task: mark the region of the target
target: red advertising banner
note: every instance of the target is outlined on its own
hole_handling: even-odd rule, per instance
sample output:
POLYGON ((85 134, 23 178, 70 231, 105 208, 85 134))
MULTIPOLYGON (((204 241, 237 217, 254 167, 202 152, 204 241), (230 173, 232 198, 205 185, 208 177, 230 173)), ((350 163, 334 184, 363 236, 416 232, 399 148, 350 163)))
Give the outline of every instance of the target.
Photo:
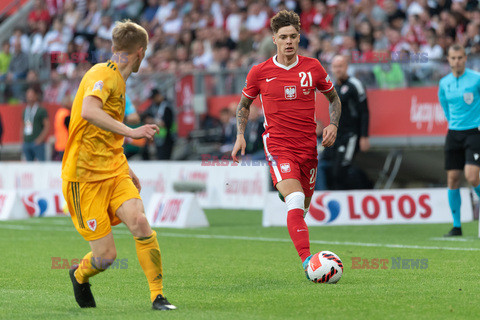
MULTIPOLYGON (((4 144, 15 143, 23 142, 22 137, 23 120, 22 115, 26 105, 22 104, 16 105, 0 104, 0 115, 3 127, 3 134, 2 141, 0 141, 4 144)), ((47 110, 50 122, 50 135, 54 135, 54 120, 55 114, 59 106, 52 104, 44 104, 43 107, 47 110)))
MULTIPOLYGON (((420 88, 411 88, 391 90, 367 90, 367 96, 370 113, 370 135, 377 137, 410 136, 445 136, 447 129, 447 122, 437 96, 438 87, 424 87, 420 88)), ((214 97, 208 98, 209 114, 217 117, 221 109, 233 102, 239 103, 240 95, 225 96, 214 97)), ((316 106, 316 111, 317 117, 325 124, 329 124, 328 102, 322 93, 317 93, 316 106)), ((253 104, 261 107, 260 99, 256 99, 253 104)))
MULTIPOLYGON (((444 114, 437 97, 437 87, 422 87, 391 90, 368 90, 367 94, 370 113, 370 135, 374 137, 423 136, 444 136, 447 130, 447 124, 444 114)), ((194 87, 192 75, 179 80, 176 87, 177 97, 177 107, 178 135, 184 137, 195 127, 195 116, 193 108, 194 87)), ((7 144, 21 142, 22 113, 25 105, 14 105, 0 104, 0 115, 2 119, 4 133, 3 134, 2 143, 7 144)), ((228 95, 211 97, 207 99, 209 114, 217 118, 221 110, 233 103, 237 105, 240 100, 240 95, 228 95)), ((317 117, 324 123, 329 123, 328 102, 322 93, 317 93, 316 108, 317 117)), ((58 105, 44 105, 48 112, 51 123, 51 134, 53 134, 53 122, 56 110, 58 109, 58 105)), ((260 100, 256 99, 253 103, 254 106, 261 108, 260 100)))
POLYGON ((186 76, 176 82, 176 95, 177 113, 178 129, 177 134, 181 137, 186 137, 190 131, 194 129, 195 123, 195 116, 193 108, 194 89, 193 76, 186 76))

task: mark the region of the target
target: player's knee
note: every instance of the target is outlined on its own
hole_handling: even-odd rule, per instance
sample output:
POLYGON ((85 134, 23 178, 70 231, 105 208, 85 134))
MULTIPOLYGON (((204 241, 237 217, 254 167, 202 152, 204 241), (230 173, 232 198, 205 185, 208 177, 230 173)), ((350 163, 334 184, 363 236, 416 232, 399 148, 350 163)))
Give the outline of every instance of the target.
POLYGON ((460 184, 460 177, 456 176, 449 176, 448 179, 448 187, 451 189, 458 189, 460 184))
POLYGON ((114 247, 112 248, 105 248, 101 253, 101 254, 92 258, 92 263, 96 268, 101 269, 107 269, 115 260, 117 256, 116 248, 114 247))
POLYGON ((304 193, 298 191, 290 194, 285 197, 285 202, 287 207, 287 211, 289 211, 295 209, 299 209, 304 210, 305 202, 305 197, 304 193))
POLYGON ((146 237, 151 235, 151 229, 147 219, 145 215, 143 214, 138 214, 136 218, 135 219, 135 228, 140 233, 138 236, 146 237))
POLYGON ((469 172, 466 172, 465 175, 465 177, 469 184, 473 186, 477 186, 479 184, 480 180, 478 174, 469 172))

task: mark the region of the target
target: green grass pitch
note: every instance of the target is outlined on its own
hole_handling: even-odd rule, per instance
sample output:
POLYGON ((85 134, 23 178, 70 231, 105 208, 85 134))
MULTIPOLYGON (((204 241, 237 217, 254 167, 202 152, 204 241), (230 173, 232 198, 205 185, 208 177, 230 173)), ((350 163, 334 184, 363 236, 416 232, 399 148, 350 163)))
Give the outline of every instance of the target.
POLYGON ((462 241, 445 241, 440 237, 451 228, 448 224, 342 227, 311 227, 312 253, 327 249, 338 254, 344 263, 344 274, 338 285, 316 284, 307 281, 286 228, 262 228, 260 211, 246 211, 206 210, 211 228, 189 229, 157 229, 163 259, 165 294, 179 309, 165 313, 151 310, 148 286, 136 257, 134 241, 124 226, 114 227, 118 259, 128 259, 128 269, 111 269, 91 279, 92 288, 97 304, 97 309, 81 309, 76 305, 67 271, 63 269, 52 269, 52 256, 68 260, 81 258, 89 249, 88 244, 76 233, 69 218, 40 218, 23 221, 0 222, 0 318, 7 319, 201 319, 478 319, 480 312, 480 241, 477 237, 478 222, 464 224, 462 241), (387 269, 352 269, 352 260, 356 256, 362 259, 388 259, 387 269), (428 259, 427 268, 393 268, 392 259, 428 259))

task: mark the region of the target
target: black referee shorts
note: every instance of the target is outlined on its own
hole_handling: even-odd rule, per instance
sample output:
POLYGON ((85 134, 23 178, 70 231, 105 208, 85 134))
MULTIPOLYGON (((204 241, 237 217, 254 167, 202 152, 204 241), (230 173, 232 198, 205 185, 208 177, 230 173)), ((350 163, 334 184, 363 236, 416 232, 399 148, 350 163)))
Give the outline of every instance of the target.
POLYGON ((463 170, 466 163, 469 164, 480 166, 480 129, 474 128, 476 129, 462 130, 448 130, 448 131, 445 143, 445 170, 463 170))

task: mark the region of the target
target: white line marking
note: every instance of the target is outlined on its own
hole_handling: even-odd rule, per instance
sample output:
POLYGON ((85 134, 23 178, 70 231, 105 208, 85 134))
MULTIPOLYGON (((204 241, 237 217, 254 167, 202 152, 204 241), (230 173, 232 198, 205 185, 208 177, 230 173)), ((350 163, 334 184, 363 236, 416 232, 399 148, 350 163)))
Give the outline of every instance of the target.
POLYGON ((463 238, 445 237, 434 237, 429 239, 429 240, 444 241, 459 242, 463 242, 476 241, 476 239, 470 238, 463 238))
MULTIPOLYGON (((352 242, 331 241, 317 240, 311 240, 310 243, 316 244, 339 245, 349 246, 372 247, 408 249, 431 250, 447 250, 470 251, 480 251, 480 248, 458 247, 423 246, 412 245, 394 244, 374 243, 352 242)), ((164 232, 158 231, 160 237, 192 238, 199 239, 215 239, 234 240, 251 241, 274 242, 279 242, 290 243, 291 239, 278 238, 256 237, 241 236, 219 235, 197 234, 185 234, 164 232)), ((55 231, 76 232, 73 226, 71 228, 51 227, 42 228, 40 227, 6 224, 0 224, 0 229, 25 230, 48 231, 55 231)), ((113 230, 113 235, 127 235, 131 236, 131 233, 125 228, 113 230)))

